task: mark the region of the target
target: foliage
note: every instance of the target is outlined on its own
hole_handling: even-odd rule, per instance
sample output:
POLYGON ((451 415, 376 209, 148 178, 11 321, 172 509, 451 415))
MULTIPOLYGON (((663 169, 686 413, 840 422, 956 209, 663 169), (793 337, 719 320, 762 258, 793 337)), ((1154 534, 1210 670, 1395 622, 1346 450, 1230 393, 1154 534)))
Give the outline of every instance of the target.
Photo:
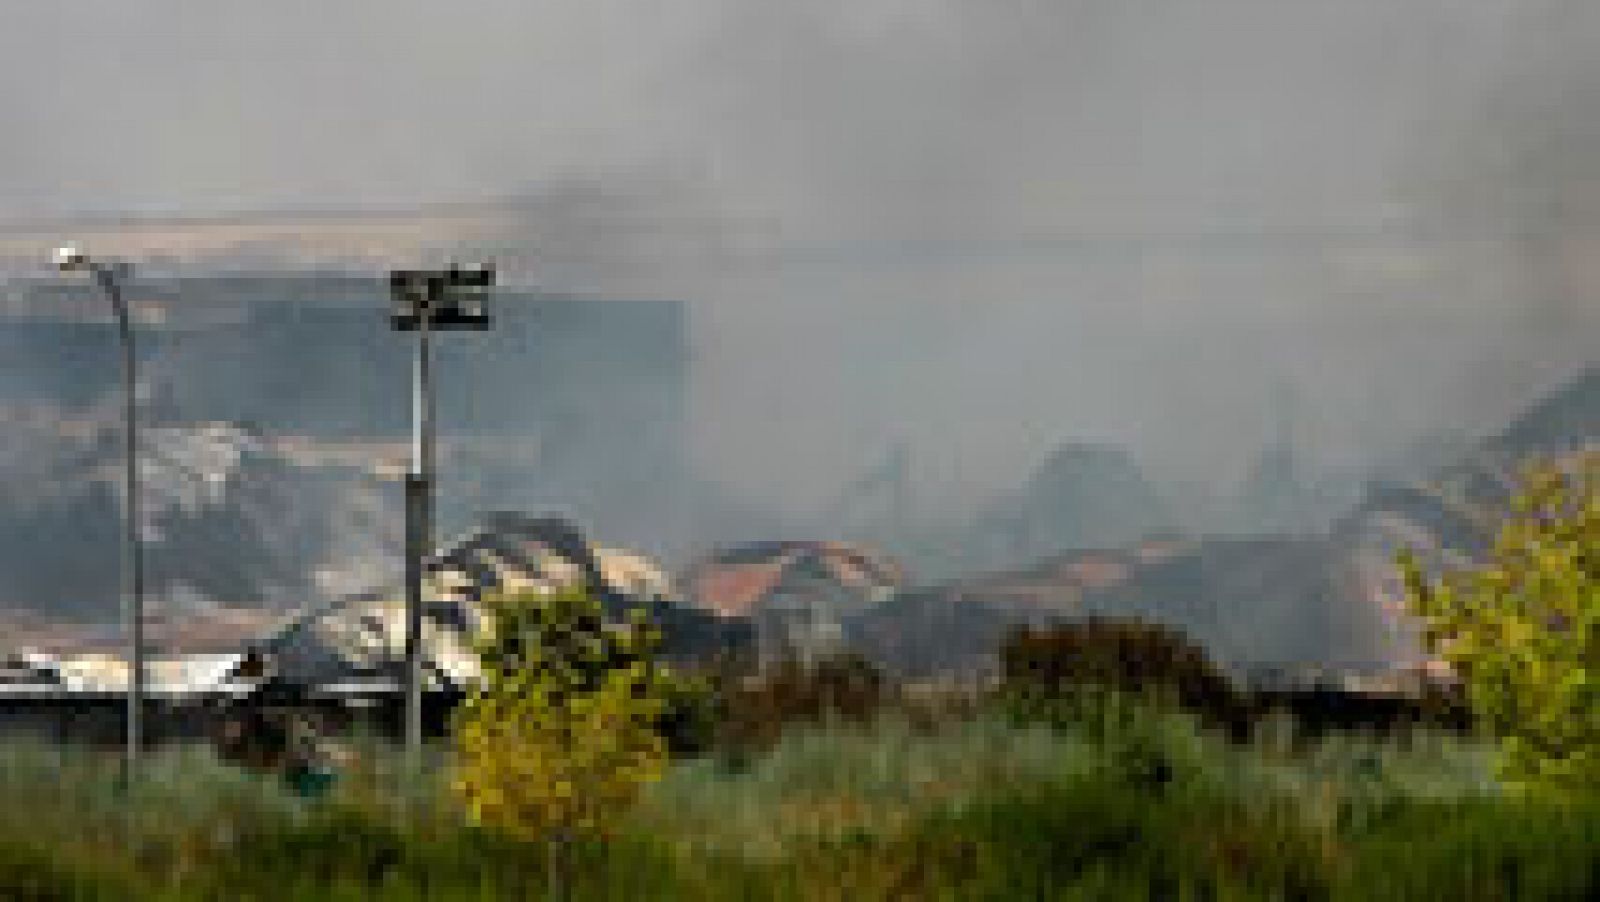
POLYGON ((1389 815, 1351 842, 1345 868, 1337 876, 1341 897, 1376 901, 1425 899, 1480 900, 1600 898, 1600 807, 1593 803, 1574 805, 1524 805, 1481 797, 1457 801, 1415 802, 1396 806, 1389 815))
POLYGON ((1039 727, 1017 727, 992 717, 950 725, 931 735, 898 718, 887 717, 864 729, 856 725, 791 729, 766 753, 736 771, 713 759, 682 762, 663 781, 647 789, 632 820, 651 833, 678 837, 694 846, 760 857, 777 855, 799 843, 831 840, 864 832, 887 832, 949 806, 959 806, 1002 787, 1039 783, 1094 771, 1099 760, 1095 747, 1039 727))
POLYGON ((1046 628, 1019 627, 1008 636, 1001 650, 1002 690, 1015 709, 1045 717, 1104 718, 1106 704, 1125 697, 1182 707, 1211 725, 1241 734, 1249 730, 1248 708, 1228 680, 1209 660, 1204 651, 1177 631, 1158 624, 1135 620, 1091 618, 1082 621, 1059 623, 1046 628))
POLYGON ((674 669, 662 685, 662 707, 654 726, 665 742, 669 756, 675 759, 694 757, 713 750, 719 725, 719 710, 715 673, 674 669))
POLYGON ((868 724, 882 712, 891 692, 886 678, 874 664, 857 654, 841 653, 806 662, 791 660, 778 661, 759 674, 747 678, 731 677, 725 680, 721 694, 721 707, 716 738, 719 749, 736 760, 772 747, 787 728, 798 725, 851 724, 859 726, 868 724))
POLYGON ((0 898, 30 902, 67 902, 80 899, 110 899, 121 895, 128 898, 134 898, 136 882, 128 875, 118 875, 103 864, 89 859, 68 860, 40 844, 14 840, 8 837, 0 840, 0 898))
POLYGON ((459 756, 455 787, 475 821, 521 839, 538 840, 604 833, 644 784, 658 778, 666 763, 666 747, 656 727, 664 712, 670 674, 651 658, 659 637, 642 616, 630 616, 624 623, 609 622, 599 602, 582 590, 509 596, 489 600, 491 623, 480 643, 483 683, 459 709, 455 736, 459 756))
MULTIPOLYGON (((829 676, 793 669, 761 710, 795 715, 766 752, 738 770, 709 759, 675 761, 625 810, 606 811, 604 839, 579 835, 567 843, 561 885, 571 899, 1076 899, 1173 898, 1314 900, 1592 898, 1600 888, 1600 806, 1558 805, 1494 792, 1476 745, 1451 736, 1412 734, 1399 741, 1357 735, 1271 746, 1228 742, 1172 706, 1108 688, 1094 718, 1019 725, 991 707, 929 727, 904 717, 880 674, 841 660, 829 676)), ((404 760, 399 750, 375 741, 360 749, 328 799, 295 799, 279 781, 225 766, 206 747, 157 749, 136 794, 121 797, 114 789, 117 751, 0 741, 0 898, 120 900, 487 900, 536 898, 549 881, 551 863, 501 824, 479 825, 453 789, 459 771, 435 770, 406 805, 396 801, 404 760)), ((567 611, 505 614, 486 663, 519 673, 565 666, 566 680, 543 679, 546 698, 590 695, 617 671, 648 662, 648 644, 607 646, 597 608, 579 595, 567 611)), ((672 691, 665 689, 629 723, 657 728, 672 691)), ((703 687, 690 687, 691 706, 704 702, 703 687)), ((556 723, 542 706, 533 713, 541 724, 556 723)))
MULTIPOLYGON (((1440 735, 1437 747, 1349 736, 1282 759, 1193 730, 1189 720, 1158 711, 1129 718, 1144 725, 1145 742, 1174 759, 1194 758, 1161 792, 1152 792, 1116 745, 1094 740, 1091 731, 1018 726, 987 716, 931 735, 883 717, 866 728, 851 725, 794 730, 745 771, 731 772, 706 759, 678 762, 622 817, 605 843, 575 840, 567 886, 572 899, 1077 899, 1164 898, 1355 900, 1594 898, 1600 885, 1600 810, 1487 793, 1461 740, 1440 735)), ((278 782, 222 765, 204 748, 161 749, 151 754, 148 778, 133 797, 116 795, 114 752, 0 742, 0 898, 118 900, 477 900, 536 899, 545 883, 545 858, 505 835, 477 827, 456 807, 373 804, 360 774, 338 782, 329 800, 294 799, 278 782)), ((393 786, 403 760, 398 750, 375 744, 361 756, 378 781, 393 786)), ((437 801, 454 800, 441 780, 437 801)))
POLYGON ((1479 723, 1504 741, 1504 774, 1509 781, 1536 791, 1595 793, 1600 786, 1600 455, 1591 453, 1563 462, 1546 462, 1529 467, 1520 492, 1483 566, 1430 579, 1410 555, 1401 559, 1411 609, 1424 620, 1430 649, 1442 655, 1464 682, 1468 700, 1479 723))

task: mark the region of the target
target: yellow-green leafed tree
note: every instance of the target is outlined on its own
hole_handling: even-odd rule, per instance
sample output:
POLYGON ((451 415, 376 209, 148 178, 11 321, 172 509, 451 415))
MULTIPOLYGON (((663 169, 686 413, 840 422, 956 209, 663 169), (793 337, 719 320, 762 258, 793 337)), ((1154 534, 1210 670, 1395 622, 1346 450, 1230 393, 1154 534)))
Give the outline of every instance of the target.
POLYGON ((527 593, 489 599, 490 625, 477 646, 484 674, 480 687, 462 704, 455 726, 457 752, 456 789, 478 822, 519 838, 537 841, 603 834, 611 821, 629 805, 643 784, 660 777, 667 754, 656 727, 664 706, 669 673, 652 658, 659 636, 641 616, 609 624, 599 603, 581 590, 565 590, 549 595, 527 593))
POLYGON ((1401 559, 1411 609, 1424 620, 1429 646, 1449 663, 1463 681, 1475 718, 1503 741, 1502 777, 1512 786, 1560 795, 1600 793, 1600 455, 1592 453, 1530 467, 1489 555, 1481 567, 1430 580, 1409 557, 1401 559))

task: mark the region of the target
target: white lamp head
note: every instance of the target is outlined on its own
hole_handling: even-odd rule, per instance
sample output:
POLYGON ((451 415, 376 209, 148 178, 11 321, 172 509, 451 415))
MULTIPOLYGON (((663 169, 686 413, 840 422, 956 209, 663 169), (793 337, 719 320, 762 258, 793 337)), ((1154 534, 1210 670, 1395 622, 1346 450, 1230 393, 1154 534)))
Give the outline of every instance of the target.
POLYGON ((54 264, 60 271, 71 271, 83 269, 88 265, 88 259, 76 245, 65 245, 56 249, 54 253, 54 264))

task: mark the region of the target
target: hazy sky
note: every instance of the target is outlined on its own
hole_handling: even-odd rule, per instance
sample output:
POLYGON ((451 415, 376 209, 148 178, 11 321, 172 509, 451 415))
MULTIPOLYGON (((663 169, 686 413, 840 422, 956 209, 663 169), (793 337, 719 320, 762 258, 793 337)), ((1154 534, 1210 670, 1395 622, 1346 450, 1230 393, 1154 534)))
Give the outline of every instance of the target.
MULTIPOLYGON (((1316 462, 1344 466, 1392 454, 1431 428, 1486 429, 1587 359, 1595 335, 1580 223, 1549 205, 1593 182, 1600 144, 1581 122, 1596 121, 1600 17, 1586 3, 1551 0, 835 0, 214 2, 83 0, 71 3, 8 3, 0 18, 0 219, 104 209, 183 210, 369 205, 538 193, 553 182, 670 183, 675 190, 634 200, 659 222, 695 221, 757 261, 738 266, 670 266, 629 286, 695 302, 697 452, 709 470, 746 490, 820 508, 837 485, 903 435, 931 495, 956 502, 1020 480, 1016 472, 1063 438, 1127 441, 1160 476, 1226 487, 1271 430, 1270 399, 1289 386, 1297 432, 1316 462)), ((601 231, 584 240, 650 243, 601 231)))
POLYGON ((1066 0, 861 0, 787 3, 726 0, 543 2, 536 0, 211 2, 86 0, 69 4, 11 4, 0 32, 0 107, 8 138, 0 152, 0 199, 18 212, 136 207, 223 208, 302 204, 389 203, 498 194, 554 176, 624 167, 663 167, 710 178, 734 205, 766 207, 792 228, 835 234, 1015 235, 1071 229, 1171 231, 1226 220, 1314 225, 1341 216, 1369 223, 1372 203, 1400 202, 1396 180, 1423 135, 1481 103, 1538 15, 1527 0, 1222 0, 1192 4, 1066 0))

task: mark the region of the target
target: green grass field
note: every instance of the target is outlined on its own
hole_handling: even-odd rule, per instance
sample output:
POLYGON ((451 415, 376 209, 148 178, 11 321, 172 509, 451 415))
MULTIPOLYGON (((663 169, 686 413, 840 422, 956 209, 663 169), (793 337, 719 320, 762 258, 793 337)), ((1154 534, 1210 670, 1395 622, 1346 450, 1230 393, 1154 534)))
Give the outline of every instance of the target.
MULTIPOLYGON (((1600 805, 1521 802, 1496 790, 1486 750, 1460 740, 1422 734, 1405 741, 1343 737, 1311 743, 1287 738, 1238 747, 1200 731, 1182 717, 1144 712, 1109 730, 1048 729, 981 717, 919 731, 888 717, 868 727, 793 730, 770 752, 735 765, 712 758, 681 761, 647 793, 608 842, 568 849, 561 890, 568 899, 1600 899, 1600 805)), ((370 742, 327 799, 296 799, 274 779, 237 771, 198 747, 164 748, 134 792, 118 792, 115 756, 13 740, 0 747, 0 899, 316 900, 320 899, 475 900, 548 898, 547 849, 498 839, 463 822, 435 779, 414 787, 410 803, 397 802, 396 756, 370 742)))

